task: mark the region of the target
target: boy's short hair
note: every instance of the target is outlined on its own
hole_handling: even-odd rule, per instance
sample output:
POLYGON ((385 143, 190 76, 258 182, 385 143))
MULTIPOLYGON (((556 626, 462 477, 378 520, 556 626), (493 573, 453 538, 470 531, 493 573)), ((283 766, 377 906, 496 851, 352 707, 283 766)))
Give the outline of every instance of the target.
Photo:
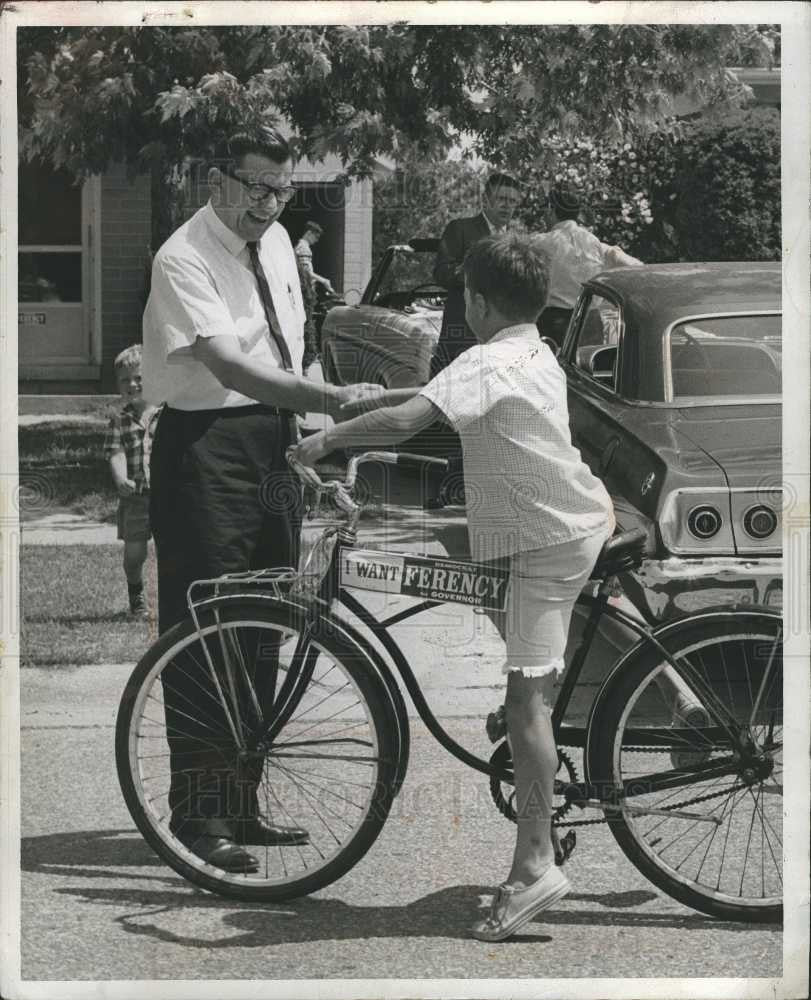
POLYGON ((142 344, 133 344, 122 351, 117 355, 114 361, 114 370, 116 374, 121 370, 136 368, 140 368, 142 361, 142 344))
POLYGON ((471 292, 479 293, 505 316, 520 319, 537 318, 545 305, 548 286, 548 266, 546 254, 529 236, 512 233, 487 236, 472 245, 464 257, 464 275, 471 292))
POLYGON ((572 219, 576 221, 581 209, 581 199, 579 191, 571 184, 564 182, 552 187, 548 195, 548 203, 554 210, 557 216, 562 220, 572 219))
POLYGON ((308 221, 305 226, 304 232, 312 232, 319 236, 323 235, 323 227, 318 223, 314 221, 308 221))

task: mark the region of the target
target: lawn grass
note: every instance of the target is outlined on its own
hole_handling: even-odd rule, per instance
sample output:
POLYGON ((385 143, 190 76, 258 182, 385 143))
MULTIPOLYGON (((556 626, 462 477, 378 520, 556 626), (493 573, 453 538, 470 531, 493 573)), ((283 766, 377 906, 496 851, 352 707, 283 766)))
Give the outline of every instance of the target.
MULTIPOLYGON (((129 618, 126 583, 122 566, 122 547, 118 545, 68 545, 44 546, 26 545, 20 549, 21 666, 57 667, 82 664, 136 662, 156 636, 156 623, 153 616, 148 622, 129 618)), ((156 570, 152 546, 145 568, 147 598, 154 616, 156 570)))
POLYGON ((66 510, 103 522, 115 522, 117 498, 113 487, 108 464, 103 455, 103 447, 107 424, 106 420, 76 420, 60 418, 19 426, 18 441, 20 477, 20 518, 25 521, 66 510))

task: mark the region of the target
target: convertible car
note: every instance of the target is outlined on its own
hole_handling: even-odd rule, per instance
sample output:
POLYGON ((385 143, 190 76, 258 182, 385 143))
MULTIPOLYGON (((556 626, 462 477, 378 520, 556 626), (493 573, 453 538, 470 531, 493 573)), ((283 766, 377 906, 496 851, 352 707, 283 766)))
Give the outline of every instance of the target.
POLYGON ((572 436, 583 457, 612 493, 620 528, 644 527, 649 533, 648 554, 640 579, 651 611, 658 617, 683 604, 696 589, 720 591, 718 598, 777 604, 781 603, 781 273, 779 263, 732 263, 652 265, 606 271, 586 283, 577 303, 558 359, 567 375, 572 436))
POLYGON ((446 290, 433 282, 432 272, 438 239, 415 239, 408 243, 389 247, 379 262, 358 304, 335 306, 326 313, 321 330, 321 360, 325 377, 332 383, 376 382, 388 388, 398 388, 427 383, 429 376, 430 360, 439 337, 446 290))

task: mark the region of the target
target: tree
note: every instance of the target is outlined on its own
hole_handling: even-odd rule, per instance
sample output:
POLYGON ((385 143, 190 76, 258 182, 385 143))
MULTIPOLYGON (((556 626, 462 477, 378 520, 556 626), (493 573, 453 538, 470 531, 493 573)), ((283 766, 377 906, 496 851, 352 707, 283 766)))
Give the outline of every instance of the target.
POLYGON ((298 151, 316 161, 333 152, 342 160, 347 176, 370 176, 378 155, 442 158, 463 132, 473 136, 473 150, 507 166, 551 131, 618 136, 649 127, 666 113, 668 97, 684 92, 709 101, 736 101, 742 96, 723 68, 745 50, 748 58, 771 59, 768 44, 753 26, 627 25, 565 26, 419 26, 394 24, 361 26, 307 26, 21 28, 19 34, 21 152, 26 158, 44 158, 82 178, 120 160, 133 172, 152 171, 160 238, 171 225, 172 197, 191 160, 207 157, 214 132, 257 115, 271 121, 285 119, 294 130, 298 151))
POLYGON ((439 237, 451 218, 472 214, 478 206, 482 184, 481 171, 466 161, 437 162, 409 158, 405 160, 389 178, 375 182, 373 214, 373 261, 377 261, 388 246, 416 237, 439 237))

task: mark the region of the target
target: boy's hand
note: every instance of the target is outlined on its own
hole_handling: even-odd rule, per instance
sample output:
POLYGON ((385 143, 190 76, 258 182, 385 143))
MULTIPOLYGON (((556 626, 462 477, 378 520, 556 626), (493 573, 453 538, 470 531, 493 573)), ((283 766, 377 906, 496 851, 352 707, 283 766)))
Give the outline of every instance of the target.
POLYGON ((136 491, 137 487, 135 482, 131 479, 123 479, 125 480, 120 480, 116 483, 117 491, 120 496, 126 496, 133 495, 136 491))
MULTIPOLYGON (((309 436, 290 449, 288 453, 292 459, 307 467, 313 467, 317 461, 329 453, 331 449, 327 442, 327 432, 320 432, 309 436)), ((316 485, 312 481, 309 485, 316 485)))

